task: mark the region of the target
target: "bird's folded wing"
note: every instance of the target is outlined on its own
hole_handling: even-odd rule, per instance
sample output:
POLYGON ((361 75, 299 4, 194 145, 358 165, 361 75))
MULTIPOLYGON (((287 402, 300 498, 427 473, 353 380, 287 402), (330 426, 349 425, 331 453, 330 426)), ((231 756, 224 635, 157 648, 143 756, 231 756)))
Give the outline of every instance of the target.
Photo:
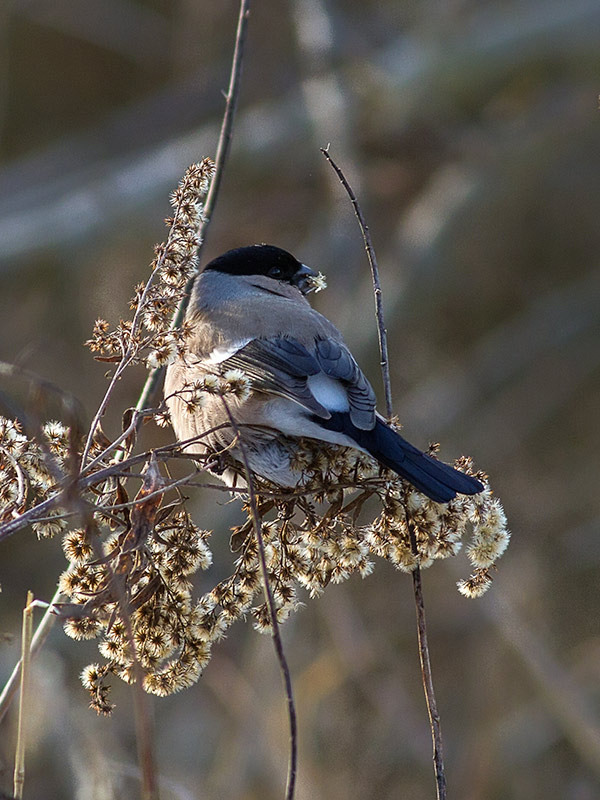
POLYGON ((280 337, 265 339, 253 339, 220 363, 219 367, 222 372, 234 368, 242 370, 251 380, 254 389, 285 397, 303 406, 311 412, 324 419, 328 419, 332 415, 322 404, 315 399, 308 386, 308 378, 321 372, 320 365, 304 346, 294 340, 280 337))
POLYGON ((309 378, 323 373, 334 380, 340 381, 347 395, 349 413, 352 424, 365 431, 374 428, 376 398, 373 390, 348 349, 344 345, 329 338, 318 339, 315 344, 315 355, 311 354, 304 346, 294 339, 279 337, 265 339, 253 339, 220 363, 221 370, 237 368, 245 372, 252 381, 255 389, 285 397, 303 406, 308 410, 323 419, 330 419, 331 413, 311 392, 309 378))
POLYGON ((375 424, 375 413, 376 399, 374 391, 349 350, 341 343, 329 338, 317 339, 315 355, 317 362, 325 374, 344 383, 348 397, 350 418, 352 423, 358 428, 364 430, 371 430, 375 424))

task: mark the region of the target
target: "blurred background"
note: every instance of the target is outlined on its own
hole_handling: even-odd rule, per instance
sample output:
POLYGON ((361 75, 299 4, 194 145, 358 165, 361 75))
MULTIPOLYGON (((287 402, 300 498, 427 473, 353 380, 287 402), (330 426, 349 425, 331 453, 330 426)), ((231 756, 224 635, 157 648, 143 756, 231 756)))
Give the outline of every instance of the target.
MULTIPOLYGON (((205 260, 231 247, 258 242, 276 243, 327 274, 330 287, 313 302, 337 324, 382 398, 369 271, 352 208, 318 149, 327 145, 355 187, 371 229, 380 264, 392 358, 394 404, 409 439, 422 447, 439 440, 444 461, 467 453, 486 471, 508 514, 513 539, 486 598, 466 601, 454 585, 470 571, 465 555, 423 573, 434 677, 443 727, 449 797, 473 800, 592 800, 600 796, 600 633, 598 468, 600 377, 600 119, 598 115, 600 10, 597 0, 287 0, 262 0, 253 4, 232 154, 204 252, 205 260)), ((163 239, 168 196, 190 162, 214 155, 239 6, 232 0, 9 0, 0 6, 0 357, 38 372, 80 398, 90 419, 106 387, 105 370, 82 346, 98 316, 114 322, 126 316, 133 285, 146 277, 154 243, 163 239)), ((420 681, 411 578, 379 562, 373 576, 336 586, 295 614, 282 631, 295 685, 300 731, 299 799, 434 798, 429 731, 420 681)), ((288 726, 281 683, 270 639, 239 623, 218 648, 198 685, 166 700, 152 699, 163 800, 283 797, 288 726)), ((108 800, 139 795, 131 698, 123 685, 113 685, 117 709, 110 720, 95 717, 77 675, 97 655, 95 643, 75 644, 57 625, 34 669, 35 704, 24 793, 31 799, 108 800)), ((0 559, 0 681, 2 685, 18 657, 21 613, 27 589, 48 600, 66 563, 58 540, 37 542, 29 531, 3 543, 0 559)), ((240 520, 239 507, 199 493, 193 500, 197 523, 214 529, 215 566, 197 579, 199 592, 215 584, 229 566, 228 527, 240 520)), ((0 790, 11 791, 17 709, 0 726, 0 790)), ((104 427, 115 434, 123 408, 134 404, 145 373, 140 369, 123 382, 104 427)), ((144 446, 171 435, 147 429, 144 446)), ((25 390, 13 384, 2 388, 21 403, 25 390)))

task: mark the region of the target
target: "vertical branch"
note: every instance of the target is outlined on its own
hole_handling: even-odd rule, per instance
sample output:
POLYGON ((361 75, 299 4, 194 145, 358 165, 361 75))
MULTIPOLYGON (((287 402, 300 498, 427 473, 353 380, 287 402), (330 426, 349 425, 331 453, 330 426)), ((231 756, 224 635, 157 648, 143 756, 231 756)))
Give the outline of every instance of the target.
POLYGON ((215 160, 215 174, 207 196, 204 212, 204 220, 200 232, 204 240, 214 210, 232 137, 234 119, 240 88, 244 51, 247 29, 247 24, 250 12, 250 0, 241 0, 228 90, 226 96, 226 104, 220 132, 215 160))
MULTIPOLYGON (((420 568, 418 562, 412 573, 416 609, 418 642, 422 680, 432 737, 434 770, 436 780, 437 800, 446 800, 446 782, 443 755, 443 747, 440 716, 438 711, 434 688, 428 642, 425 611, 420 568)), ((417 543, 413 524, 405 510, 406 518, 412 552, 418 560, 419 555, 417 543)))
POLYGON ((248 485, 248 492, 253 524, 256 536, 263 588, 271 622, 272 636, 284 684, 287 702, 290 733, 290 752, 285 800, 293 800, 297 771, 297 719, 290 672, 284 650, 277 619, 277 611, 268 576, 261 520, 258 511, 253 475, 250 468, 245 446, 237 424, 224 397, 222 401, 231 425, 236 437, 241 456, 248 485))
MULTIPOLYGON (((226 101, 215 158, 215 170, 204 206, 203 218, 198 233, 200 242, 198 252, 201 252, 214 211, 233 134, 233 127, 239 94, 248 21, 250 10, 250 0, 241 0, 228 90, 225 96, 226 101)), ((150 405, 164 371, 164 367, 157 367, 149 373, 135 408, 140 410, 150 405)), ((195 274, 188 281, 184 295, 174 315, 171 325, 172 329, 180 327, 184 319, 195 274)))
POLYGON ((20 687, 20 698, 18 722, 18 730, 14 774, 14 800, 22 800, 25 775, 25 755, 29 676, 30 670, 30 649, 32 633, 33 599, 33 593, 28 591, 26 604, 23 614, 22 639, 22 665, 20 687))
MULTIPOLYGON (((418 645, 422 679, 432 738, 434 767, 438 800, 446 800, 446 786, 440 718, 437 707, 434 689, 428 643, 425 611, 417 542, 413 525, 405 508, 406 519, 412 551, 416 559, 416 566, 412 572, 417 622, 418 645)), ((386 412, 388 418, 392 418, 392 401, 387 338, 383 312, 382 293, 377 262, 368 227, 357 199, 343 172, 330 155, 329 146, 320 150, 336 173, 350 199, 361 230, 372 274, 379 342, 381 368, 385 394, 386 412)))
POLYGON ((120 578, 112 571, 112 583, 116 590, 122 619, 126 628, 128 642, 132 652, 133 668, 135 679, 133 685, 133 704, 138 765, 140 770, 142 789, 142 800, 158 800, 159 794, 157 785, 153 718, 150 712, 148 698, 143 687, 144 673, 136 653, 136 645, 132 627, 128 601, 120 578))
POLYGON ((382 291, 380 282, 378 265, 369 230, 361 209, 353 190, 342 171, 329 154, 329 144, 327 148, 321 148, 321 151, 336 173, 342 185, 348 194, 360 227, 372 275, 373 288, 377 323, 381 367, 387 418, 391 418, 393 413, 392 405, 391 380, 390 376, 387 337, 387 331, 385 327, 382 300, 382 291))

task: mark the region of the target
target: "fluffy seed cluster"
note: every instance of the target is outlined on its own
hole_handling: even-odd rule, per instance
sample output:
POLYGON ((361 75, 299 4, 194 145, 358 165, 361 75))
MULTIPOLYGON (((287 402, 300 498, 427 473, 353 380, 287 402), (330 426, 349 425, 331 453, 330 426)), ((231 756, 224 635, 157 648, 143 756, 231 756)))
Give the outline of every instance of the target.
MULTIPOLYGON (((243 371, 238 369, 230 369, 221 374, 213 373, 207 373, 200 378, 185 384, 183 388, 178 391, 177 395, 181 400, 186 413, 193 415, 206 403, 206 395, 232 396, 243 403, 249 396, 251 389, 251 381, 243 371)), ((157 421, 162 425, 162 418, 157 421)), ((163 410, 160 417, 165 416, 163 410)))
MULTIPOLYGON (((250 615, 257 630, 264 632, 272 628, 268 607, 264 601, 258 548, 249 504, 245 523, 233 530, 232 547, 239 553, 233 572, 193 601, 191 575, 210 566, 212 558, 207 542, 210 532, 199 529, 179 502, 162 508, 162 493, 168 486, 154 459, 147 467, 142 488, 131 503, 128 499, 124 478, 112 478, 95 488, 97 508, 92 526, 70 531, 63 538, 63 549, 70 563, 59 585, 72 601, 59 608, 68 634, 77 639, 101 637, 99 649, 106 662, 89 666, 81 676, 97 711, 109 714, 108 679, 115 675, 128 682, 141 679, 146 690, 158 695, 169 695, 195 682, 210 659, 211 649, 235 621, 250 615)), ((295 464, 305 472, 302 488, 282 493, 282 489, 255 478, 269 582, 280 622, 299 606, 301 589, 316 598, 331 583, 340 583, 356 573, 366 578, 373 570, 378 556, 405 572, 457 554, 470 530, 466 551, 475 572, 457 586, 466 597, 480 596, 491 584, 491 572, 509 542, 505 515, 484 474, 475 472, 469 459, 460 459, 455 466, 483 481, 485 490, 474 496, 459 495, 448 504, 436 504, 365 455, 353 450, 305 441, 297 451, 295 464)), ((218 379, 193 391, 217 391, 218 379)), ((234 383, 244 376, 232 375, 225 379, 234 383)))
MULTIPOLYGON (((297 583, 304 586, 312 596, 318 595, 328 584, 340 582, 356 572, 364 577, 374 569, 374 557, 384 558, 403 571, 427 567, 437 560, 457 555, 467 534, 472 535, 465 551, 475 570, 471 577, 458 583, 459 592, 469 597, 481 596, 490 585, 495 564, 508 545, 510 537, 502 505, 491 491, 486 474, 475 471, 469 458, 459 459, 454 466, 484 482, 485 491, 472 496, 460 495, 445 505, 432 501, 396 475, 382 468, 367 456, 350 449, 326 446, 306 441, 296 455, 297 464, 306 472, 301 492, 283 498, 257 480, 262 513, 273 510, 275 519, 267 524, 263 532, 272 564, 271 578, 282 600, 282 607, 289 610, 294 606, 297 583), (366 502, 380 510, 366 520, 366 502)), ((250 536, 252 526, 250 516, 245 525, 234 532, 233 545, 247 548, 242 559, 251 557, 255 549, 250 536)), ((258 619, 268 625, 267 609, 263 606, 254 612, 258 619)))
POLYGON ((149 462, 142 488, 130 504, 123 485, 113 486, 114 495, 107 489, 99 495, 103 506, 113 506, 111 524, 118 529, 113 533, 94 523, 67 533, 63 539, 63 548, 70 565, 60 578, 60 590, 72 600, 57 607, 67 634, 76 639, 100 637, 99 650, 106 663, 92 665, 83 670, 82 681, 91 693, 91 705, 100 713, 108 713, 113 709, 108 697, 110 675, 115 675, 128 682, 142 679, 145 690, 158 695, 171 694, 194 683, 209 659, 212 644, 219 636, 211 611, 192 599, 190 577, 199 569, 207 569, 213 561, 207 542, 209 533, 198 528, 180 505, 161 508, 161 491, 165 486, 156 462, 149 462), (116 497, 121 511, 114 510, 116 497))
MULTIPOLYGON (((38 440, 26 437, 18 421, 0 417, 0 522, 16 518, 29 507, 52 497, 57 491, 57 486, 65 473, 71 447, 69 429, 60 422, 52 421, 45 424, 38 440)), ((68 524, 60 509, 53 509, 32 525, 38 537, 50 537, 64 531, 68 524)))
POLYGON ((184 294, 187 283, 197 268, 197 253, 200 242, 198 231, 203 218, 202 200, 214 173, 214 165, 210 159, 206 159, 189 167, 172 197, 173 216, 166 220, 169 230, 167 241, 156 246, 149 281, 137 286, 130 305, 135 312, 133 321, 121 321, 112 332, 107 321, 96 320, 91 337, 86 343, 99 360, 132 363, 143 361, 151 369, 164 366, 172 362, 183 349, 189 331, 185 325, 178 329, 172 329, 173 316, 184 294))

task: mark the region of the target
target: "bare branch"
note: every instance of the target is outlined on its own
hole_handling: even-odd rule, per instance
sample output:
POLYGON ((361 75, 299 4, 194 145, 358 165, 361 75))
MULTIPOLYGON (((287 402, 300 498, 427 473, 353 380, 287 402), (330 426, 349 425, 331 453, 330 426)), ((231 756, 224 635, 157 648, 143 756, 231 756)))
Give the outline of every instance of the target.
POLYGON ((215 159, 215 174, 206 200, 204 212, 204 220, 200 232, 204 241, 216 204, 226 161, 227 159, 232 138, 233 126, 240 87, 248 19, 250 12, 250 0, 241 0, 229 85, 226 97, 226 104, 215 159))
POLYGON ((237 437, 237 443, 243 464, 248 486, 248 492, 253 524, 256 536, 263 587, 265 597, 269 611, 273 640, 284 683, 287 701, 290 732, 290 753, 286 794, 286 800, 292 800, 294 796, 297 771, 297 719, 290 673, 282 642, 277 619, 277 611, 272 591, 270 586, 266 561, 261 519, 259 515, 253 476, 250 467, 244 442, 239 429, 232 415, 226 400, 222 397, 223 404, 232 427, 237 437))
POLYGON ((336 173, 350 199, 361 230, 365 247, 371 270, 377 322, 380 356, 380 363, 382 375, 387 416, 389 420, 393 416, 391 385, 387 339, 387 331, 385 327, 382 300, 382 291, 380 282, 378 265, 369 230, 358 201, 350 185, 341 169, 331 157, 328 144, 328 148, 321 148, 321 151, 336 173))
MULTIPOLYGON (((198 251, 200 255, 216 204, 233 132, 233 127, 239 92, 248 19, 250 11, 250 0, 241 0, 234 52, 224 113, 215 158, 215 169, 204 207, 203 220, 199 229, 200 242, 198 251)), ((156 392, 165 368, 159 367, 151 371, 140 394, 136 409, 141 410, 151 403, 156 392)), ((189 280, 183 297, 173 318, 171 329, 179 327, 184 319, 195 274, 189 280)))
MULTIPOLYGON (((426 620, 420 568, 418 562, 412 573, 416 609, 418 641, 422 680, 425 696, 432 737, 434 769, 436 780, 437 800, 446 800, 446 782, 443 755, 443 745, 441 729, 441 722, 435 695, 428 643, 426 620)), ((414 527, 409 515, 405 514, 413 553, 418 558, 419 556, 414 527)))
MULTIPOLYGON (((406 522, 409 533, 411 549, 415 559, 415 565, 412 571, 417 623, 418 644, 422 679, 431 731, 435 774, 438 800, 446 800, 446 786, 440 718, 435 697, 428 644, 425 610, 419 561, 420 557, 413 525, 410 515, 406 512, 406 522)), ((387 341, 387 332, 385 327, 382 300, 382 293, 377 262, 368 227, 357 199, 342 170, 330 156, 329 147, 320 149, 336 173, 350 199, 361 230, 371 270, 379 339, 380 361, 385 394, 386 412, 388 418, 393 417, 392 400, 387 341)))

